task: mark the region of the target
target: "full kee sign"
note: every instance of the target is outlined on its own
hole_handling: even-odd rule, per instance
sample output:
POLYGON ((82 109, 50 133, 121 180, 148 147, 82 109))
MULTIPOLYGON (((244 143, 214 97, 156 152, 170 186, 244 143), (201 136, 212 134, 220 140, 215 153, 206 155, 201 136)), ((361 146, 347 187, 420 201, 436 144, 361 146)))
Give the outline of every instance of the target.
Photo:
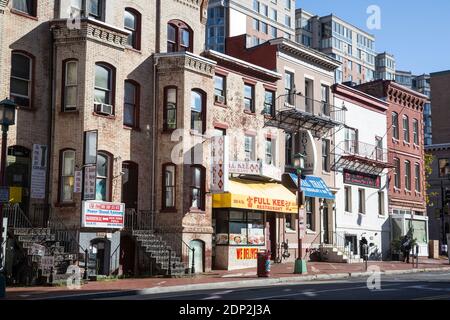
POLYGON ((251 209, 255 210, 264 211, 280 212, 285 213, 297 213, 297 206, 295 202, 282 199, 269 198, 261 197, 257 197, 233 195, 232 200, 232 207, 235 208, 251 209))

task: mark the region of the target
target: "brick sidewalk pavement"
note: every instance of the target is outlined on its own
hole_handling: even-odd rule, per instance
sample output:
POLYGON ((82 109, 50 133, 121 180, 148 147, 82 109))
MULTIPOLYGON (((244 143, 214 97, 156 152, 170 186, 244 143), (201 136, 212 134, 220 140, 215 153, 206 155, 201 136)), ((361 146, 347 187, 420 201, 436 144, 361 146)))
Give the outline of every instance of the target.
MULTIPOLYGON (((35 299, 58 296, 89 294, 103 292, 127 291, 176 286, 187 286, 192 285, 242 281, 245 280, 257 280, 256 268, 230 271, 214 271, 196 276, 191 278, 152 278, 130 279, 117 279, 119 280, 89 282, 82 286, 80 290, 70 290, 66 287, 11 287, 7 288, 7 299, 35 299)), ((319 262, 308 262, 308 275, 293 275, 294 263, 278 264, 271 265, 271 278, 286 278, 296 277, 300 280, 312 275, 332 275, 365 272, 365 264, 346 264, 319 262)), ((413 271, 413 265, 400 262, 369 262, 369 266, 378 266, 381 272, 392 271, 413 271)), ((440 259, 441 260, 421 259, 419 262, 419 269, 450 268, 448 260, 440 259)))

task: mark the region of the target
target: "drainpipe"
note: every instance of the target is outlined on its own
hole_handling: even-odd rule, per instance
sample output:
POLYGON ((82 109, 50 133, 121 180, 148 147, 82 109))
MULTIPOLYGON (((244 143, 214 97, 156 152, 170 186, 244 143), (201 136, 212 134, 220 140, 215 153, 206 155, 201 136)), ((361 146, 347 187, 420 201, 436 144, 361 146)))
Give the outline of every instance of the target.
POLYGON ((151 219, 155 219, 154 215, 156 207, 156 181, 155 177, 156 171, 157 152, 156 148, 157 142, 157 127, 158 123, 157 118, 157 100, 158 102, 157 86, 156 82, 157 78, 157 69, 159 62, 159 57, 154 56, 153 71, 153 95, 154 99, 153 103, 152 126, 152 169, 151 186, 152 190, 151 195, 151 211, 152 215, 151 219))
POLYGON ((54 36, 53 31, 55 28, 55 26, 50 26, 49 31, 50 31, 49 46, 50 55, 49 58, 49 64, 50 84, 49 88, 50 106, 51 106, 48 117, 49 124, 48 129, 47 149, 48 161, 48 165, 46 178, 45 203, 48 207, 48 211, 45 217, 46 219, 44 222, 48 223, 50 219, 51 205, 51 198, 50 193, 53 188, 50 188, 51 178, 53 176, 52 172, 53 166, 52 148, 52 144, 54 141, 54 135, 55 113, 55 93, 56 85, 55 68, 56 62, 57 50, 56 46, 54 42, 54 36))

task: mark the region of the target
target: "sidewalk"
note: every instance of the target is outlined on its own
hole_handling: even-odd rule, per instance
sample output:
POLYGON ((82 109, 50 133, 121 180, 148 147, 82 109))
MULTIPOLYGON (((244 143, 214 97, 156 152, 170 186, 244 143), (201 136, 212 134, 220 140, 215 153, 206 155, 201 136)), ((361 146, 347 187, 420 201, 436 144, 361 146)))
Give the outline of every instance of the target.
MULTIPOLYGON (((319 262, 308 262, 308 275, 293 275, 294 263, 276 264, 271 265, 271 275, 269 279, 256 277, 256 268, 230 271, 215 271, 189 278, 159 278, 129 279, 106 281, 90 282, 82 286, 81 290, 70 290, 66 287, 13 287, 7 288, 7 299, 40 299, 52 297, 94 294, 102 292, 116 292, 139 291, 148 293, 168 292, 172 291, 221 288, 233 286, 254 286, 281 283, 331 279, 341 279, 351 277, 365 276, 365 264, 346 264, 319 262)), ((412 265, 400 262, 369 262, 369 266, 378 266, 381 272, 388 274, 433 271, 450 271, 450 266, 447 259, 434 260, 428 259, 419 259, 419 269, 414 269, 412 265)))

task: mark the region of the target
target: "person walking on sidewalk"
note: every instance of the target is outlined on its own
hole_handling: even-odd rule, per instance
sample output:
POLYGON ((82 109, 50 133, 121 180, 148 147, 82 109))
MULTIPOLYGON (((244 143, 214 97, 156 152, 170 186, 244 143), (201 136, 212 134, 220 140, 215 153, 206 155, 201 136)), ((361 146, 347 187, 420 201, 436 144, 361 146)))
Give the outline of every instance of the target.
POLYGON ((401 245, 403 256, 403 261, 409 264, 410 255, 411 247, 411 239, 409 235, 410 234, 406 234, 402 240, 401 245))

